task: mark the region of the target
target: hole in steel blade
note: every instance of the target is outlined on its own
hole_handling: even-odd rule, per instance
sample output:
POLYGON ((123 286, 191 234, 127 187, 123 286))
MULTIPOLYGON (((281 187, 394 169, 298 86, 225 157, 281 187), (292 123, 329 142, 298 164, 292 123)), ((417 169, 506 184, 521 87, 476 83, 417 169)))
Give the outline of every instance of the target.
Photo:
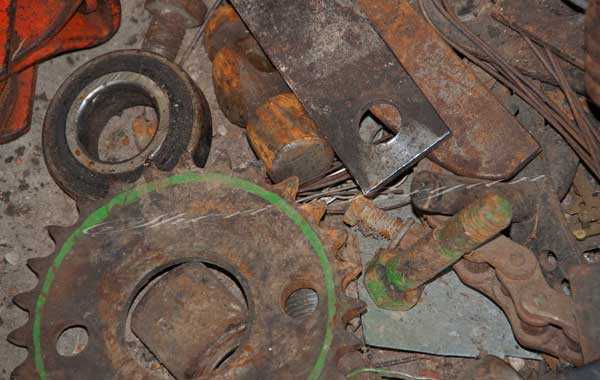
POLYGON ((364 142, 375 145, 382 144, 392 139, 398 132, 402 126, 402 118, 398 109, 393 105, 385 103, 378 103, 370 107, 368 111, 365 112, 361 119, 359 131, 359 135, 364 142))

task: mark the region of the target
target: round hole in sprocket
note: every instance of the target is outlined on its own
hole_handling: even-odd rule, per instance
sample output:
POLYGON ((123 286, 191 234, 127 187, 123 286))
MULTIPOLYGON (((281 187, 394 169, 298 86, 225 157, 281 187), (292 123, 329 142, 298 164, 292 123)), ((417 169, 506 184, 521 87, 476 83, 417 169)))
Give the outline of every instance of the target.
POLYGON ((86 328, 82 326, 73 326, 65 329, 59 336, 56 345, 56 349, 59 355, 67 357, 75 356, 82 352, 87 346, 89 338, 89 335, 86 328))
POLYGON ((292 292, 287 298, 285 302, 285 310, 286 314, 293 318, 298 319, 306 317, 315 312, 318 306, 319 300, 318 294, 314 289, 308 288, 301 288, 292 292))

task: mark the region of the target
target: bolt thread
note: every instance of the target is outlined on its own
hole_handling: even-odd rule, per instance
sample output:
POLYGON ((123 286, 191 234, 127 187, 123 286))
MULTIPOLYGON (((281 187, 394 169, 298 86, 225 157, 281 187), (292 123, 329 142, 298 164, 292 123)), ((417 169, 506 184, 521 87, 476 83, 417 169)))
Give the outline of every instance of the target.
POLYGON ((168 17, 153 17, 149 27, 145 35, 142 47, 145 50, 151 51, 163 56, 171 61, 174 61, 184 38, 186 31, 183 21, 175 14, 168 17))
POLYGON ((462 210, 442 227, 436 231, 436 237, 442 244, 445 249, 462 254, 466 254, 487 241, 499 233, 510 224, 512 216, 512 208, 510 203, 507 199, 496 193, 489 193, 471 204, 462 210))

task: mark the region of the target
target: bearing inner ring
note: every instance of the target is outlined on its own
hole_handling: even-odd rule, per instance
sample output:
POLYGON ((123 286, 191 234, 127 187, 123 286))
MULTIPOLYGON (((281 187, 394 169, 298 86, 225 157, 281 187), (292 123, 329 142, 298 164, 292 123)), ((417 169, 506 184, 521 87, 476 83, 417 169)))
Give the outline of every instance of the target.
POLYGON ((84 88, 74 102, 70 106, 66 122, 66 140, 73 157, 84 166, 96 172, 106 174, 118 174, 130 172, 152 160, 154 156, 160 149, 166 138, 169 126, 169 97, 161 87, 148 77, 137 73, 126 71, 121 71, 105 75, 95 80, 84 88), (116 162, 101 160, 98 151, 98 145, 101 133, 110 119, 124 110, 136 106, 146 106, 154 108, 158 117, 158 125, 155 133, 149 144, 137 154, 131 158, 116 162))

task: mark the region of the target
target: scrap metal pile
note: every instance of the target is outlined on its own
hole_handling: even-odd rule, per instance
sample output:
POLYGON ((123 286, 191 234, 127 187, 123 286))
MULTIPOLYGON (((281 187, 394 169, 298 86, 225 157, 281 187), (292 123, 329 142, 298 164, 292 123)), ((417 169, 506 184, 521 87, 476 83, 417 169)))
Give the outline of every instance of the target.
MULTIPOLYGON (((600 0, 415 0, 217 0, 209 10, 200 0, 146 0, 146 8, 153 15, 141 50, 118 50, 90 60, 70 75, 49 104, 43 127, 43 152, 50 176, 78 205, 80 218, 72 227, 48 227, 56 246, 54 254, 27 263, 40 279, 35 289, 17 296, 14 302, 29 313, 29 322, 9 335, 10 342, 28 349, 28 358, 11 374, 15 380, 108 379, 390 379, 600 379, 600 236, 600 0), (396 364, 376 363, 374 350, 421 352, 421 358, 452 356, 473 358, 454 377, 427 373, 409 374, 396 364), (242 170, 233 170, 227 157, 211 149, 213 117, 217 111, 243 130, 257 158, 242 170), (133 120, 135 155, 109 160, 100 151, 105 127, 113 117, 134 106, 153 110, 154 117, 133 120), (205 96, 181 65, 195 44, 202 44, 210 60, 218 109, 211 110, 205 96), (57 351, 57 340, 70 328, 84 329, 88 338, 84 350, 68 357, 57 351), (523 357, 535 365, 530 373, 519 373, 496 356, 523 357), (191 47, 181 47, 187 29, 195 29, 191 47), (131 347, 132 336, 146 355, 143 359, 131 347)), ((119 1, 102 0, 39 5, 8 1, 0 19, 5 47, 0 72, 0 143, 16 138, 27 131, 37 62, 58 53, 99 43, 116 31, 120 17, 119 1), (35 7, 51 9, 36 30, 20 25, 41 14, 35 7)))

